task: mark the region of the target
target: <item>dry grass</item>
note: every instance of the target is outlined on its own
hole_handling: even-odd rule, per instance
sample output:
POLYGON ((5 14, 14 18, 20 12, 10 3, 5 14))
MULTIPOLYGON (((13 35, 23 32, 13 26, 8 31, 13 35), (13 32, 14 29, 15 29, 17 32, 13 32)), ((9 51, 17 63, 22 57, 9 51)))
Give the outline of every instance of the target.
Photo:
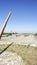
MULTIPOLYGON (((28 45, 23 45, 17 44, 13 44, 5 51, 8 51, 16 53, 20 56, 21 56, 25 64, 23 65, 37 65, 37 47, 35 47, 28 45)), ((0 50, 1 50, 7 46, 7 44, 2 44, 4 45, 0 45, 0 50)))

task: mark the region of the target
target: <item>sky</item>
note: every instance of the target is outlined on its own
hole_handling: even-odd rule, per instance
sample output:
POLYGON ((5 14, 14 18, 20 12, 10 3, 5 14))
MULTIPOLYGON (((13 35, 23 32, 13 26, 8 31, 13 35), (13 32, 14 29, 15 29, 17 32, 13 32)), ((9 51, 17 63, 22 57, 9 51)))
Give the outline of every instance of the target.
POLYGON ((11 17, 10 17, 8 22, 4 31, 7 32, 13 32, 26 33, 37 33, 37 0, 0 0, 0 29, 1 29, 4 22, 10 10, 12 14, 11 13, 11 17))

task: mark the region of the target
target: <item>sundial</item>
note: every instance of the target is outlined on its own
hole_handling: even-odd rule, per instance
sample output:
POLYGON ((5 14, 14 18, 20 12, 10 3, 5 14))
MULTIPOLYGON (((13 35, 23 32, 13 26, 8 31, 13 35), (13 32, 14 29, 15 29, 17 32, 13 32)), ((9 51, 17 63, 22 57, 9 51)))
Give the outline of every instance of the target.
MULTIPOLYGON (((11 15, 11 11, 10 11, 7 16, 2 27, 0 31, 0 41, 2 36, 2 35, 4 31, 8 21, 11 15)), ((10 44, 0 52, 0 56, 9 46, 11 46, 12 43, 10 44)))
POLYGON ((2 27, 0 31, 0 40, 1 38, 3 33, 8 21, 11 15, 11 11, 10 11, 7 16, 2 27))

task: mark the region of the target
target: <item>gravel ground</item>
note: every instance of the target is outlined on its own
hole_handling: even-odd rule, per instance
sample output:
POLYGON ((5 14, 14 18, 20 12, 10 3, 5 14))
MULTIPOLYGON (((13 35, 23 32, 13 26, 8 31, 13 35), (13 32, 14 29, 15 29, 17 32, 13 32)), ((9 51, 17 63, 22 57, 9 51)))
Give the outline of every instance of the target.
POLYGON ((13 44, 25 44, 23 45, 28 44, 29 44, 33 46, 37 46, 37 37, 36 37, 33 35, 24 36, 24 35, 17 36, 15 35, 11 35, 13 36, 3 37, 2 38, 0 41, 0 44, 9 44, 13 42, 15 43, 13 44))
MULTIPOLYGON (((13 36, 3 37, 1 38, 0 43, 1 44, 9 44, 13 42, 15 43, 13 44, 21 44, 25 45, 29 44, 33 46, 37 46, 37 37, 36 37, 33 35, 24 36, 24 35, 17 36, 15 35, 11 35, 13 36)), ((24 62, 23 61, 22 58, 15 53, 13 53, 5 51, 5 52, 0 55, 0 65, 26 65, 22 63, 24 62)))
POLYGON ((0 57, 0 65, 23 65, 23 61, 22 58, 15 53, 7 52, 5 52, 1 54, 0 57))

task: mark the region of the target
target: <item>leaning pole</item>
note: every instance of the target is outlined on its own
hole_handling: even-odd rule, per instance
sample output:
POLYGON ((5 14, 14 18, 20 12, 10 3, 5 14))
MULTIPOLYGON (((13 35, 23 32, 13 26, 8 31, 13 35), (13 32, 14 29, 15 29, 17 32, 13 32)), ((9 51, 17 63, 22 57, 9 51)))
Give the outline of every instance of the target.
POLYGON ((6 18, 2 27, 0 31, 0 40, 1 38, 3 33, 8 21, 11 15, 11 11, 10 11, 6 18))

